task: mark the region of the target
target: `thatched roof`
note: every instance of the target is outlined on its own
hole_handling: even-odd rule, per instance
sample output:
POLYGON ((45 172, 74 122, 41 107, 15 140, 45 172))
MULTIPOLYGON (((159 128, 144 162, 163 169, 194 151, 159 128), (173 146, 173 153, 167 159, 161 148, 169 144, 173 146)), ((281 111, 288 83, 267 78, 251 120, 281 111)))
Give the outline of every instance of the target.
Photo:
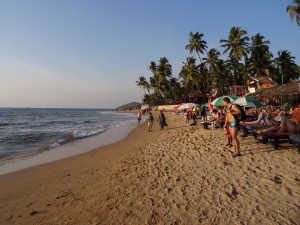
POLYGON ((253 77, 249 78, 259 83, 260 84, 264 84, 271 83, 273 85, 278 85, 276 82, 269 77, 265 76, 261 76, 259 77, 253 77))
POLYGON ((299 85, 300 81, 295 81, 293 82, 281 85, 275 86, 268 88, 260 89, 255 92, 248 95, 246 96, 260 97, 264 96, 265 97, 271 96, 286 95, 300 94, 299 87, 299 85))

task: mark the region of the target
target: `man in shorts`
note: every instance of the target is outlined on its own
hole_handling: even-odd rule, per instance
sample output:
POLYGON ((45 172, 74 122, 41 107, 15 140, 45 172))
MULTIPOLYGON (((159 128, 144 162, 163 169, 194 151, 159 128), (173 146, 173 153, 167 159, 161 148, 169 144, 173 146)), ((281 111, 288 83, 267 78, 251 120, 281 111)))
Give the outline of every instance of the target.
POLYGON ((226 118, 228 125, 229 123, 229 128, 232 138, 232 146, 231 153, 233 154, 233 158, 234 157, 240 156, 240 144, 238 138, 237 138, 239 122, 237 118, 238 115, 242 114, 241 110, 235 105, 231 103, 230 99, 227 97, 226 96, 223 100, 223 103, 226 108, 226 118))

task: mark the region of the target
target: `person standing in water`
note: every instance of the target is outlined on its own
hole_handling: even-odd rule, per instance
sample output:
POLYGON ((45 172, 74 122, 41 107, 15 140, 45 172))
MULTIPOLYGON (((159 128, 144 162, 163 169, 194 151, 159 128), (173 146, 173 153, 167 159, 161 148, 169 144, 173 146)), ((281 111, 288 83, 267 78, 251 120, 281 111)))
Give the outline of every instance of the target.
POLYGON ((223 100, 223 103, 226 108, 226 120, 229 125, 229 129, 231 134, 232 140, 232 148, 231 153, 233 154, 233 158, 234 157, 240 156, 240 145, 239 141, 237 137, 238 131, 239 122, 237 118, 238 115, 242 114, 241 110, 235 105, 231 103, 230 99, 227 97, 226 96, 223 100))
POLYGON ((159 122, 161 129, 161 130, 164 129, 164 126, 167 126, 166 119, 164 114, 162 110, 161 110, 160 114, 158 118, 158 122, 159 122))

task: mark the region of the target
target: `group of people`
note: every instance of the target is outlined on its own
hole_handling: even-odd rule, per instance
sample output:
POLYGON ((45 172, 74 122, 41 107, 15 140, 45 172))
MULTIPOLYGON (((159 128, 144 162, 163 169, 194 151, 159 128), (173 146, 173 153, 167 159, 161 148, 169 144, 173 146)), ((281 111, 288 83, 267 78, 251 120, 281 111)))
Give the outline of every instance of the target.
MULTIPOLYGON (((165 126, 168 126, 164 112, 161 110, 157 120, 159 124, 161 129, 159 130, 163 130, 165 126)), ((152 112, 148 111, 148 116, 146 120, 146 122, 148 126, 148 132, 151 132, 153 127, 154 118, 152 112)), ((142 119, 142 112, 140 109, 138 112, 138 123, 139 125, 142 119)))
POLYGON ((192 109, 187 109, 183 111, 184 116, 186 124, 187 123, 189 123, 192 118, 193 122, 197 122, 196 121, 199 116, 202 118, 204 118, 206 114, 206 110, 205 107, 203 107, 200 109, 196 107, 192 107, 192 109))
MULTIPOLYGON (((249 110, 246 118, 258 118, 253 121, 247 121, 240 116, 245 115, 245 111, 238 105, 232 103, 228 97, 224 97, 223 102, 224 108, 214 109, 211 112, 211 121, 209 122, 217 121, 221 122, 225 131, 226 131, 228 141, 227 146, 231 147, 230 151, 234 157, 240 156, 240 143, 238 139, 239 124, 251 124, 266 125, 270 127, 258 131, 258 133, 271 132, 283 132, 300 133, 300 127, 298 121, 290 117, 292 116, 293 111, 287 110, 288 109, 283 110, 271 108, 271 109, 264 108, 258 109, 259 108, 249 110)), ((184 110, 185 123, 189 123, 190 118, 195 122, 200 115, 203 121, 206 115, 206 111, 204 107, 199 110, 196 106, 190 110, 184 110)), ((165 115, 161 110, 157 120, 159 123, 161 130, 167 125, 165 115)), ((148 125, 148 132, 152 131, 153 124, 154 118, 151 112, 149 112, 149 115, 146 121, 148 125)), ((142 117, 142 113, 140 110, 138 113, 138 123, 140 123, 142 117)))

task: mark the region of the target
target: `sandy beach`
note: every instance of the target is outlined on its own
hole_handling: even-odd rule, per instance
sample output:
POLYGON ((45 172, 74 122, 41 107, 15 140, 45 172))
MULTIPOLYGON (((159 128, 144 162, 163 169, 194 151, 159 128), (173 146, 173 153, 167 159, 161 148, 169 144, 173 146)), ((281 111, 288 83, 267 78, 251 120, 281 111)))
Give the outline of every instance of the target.
MULTIPOLYGON (((252 137, 240 138, 242 156, 233 159, 226 146, 226 137, 223 130, 205 130, 199 125, 191 127, 186 124, 181 116, 166 113, 167 121, 169 125, 165 130, 159 131, 158 122, 154 123, 153 132, 148 133, 146 124, 141 125, 132 131, 127 138, 117 143, 108 145, 87 153, 51 163, 0 176, 0 224, 146 224, 300 224, 300 156, 297 152, 296 145, 282 144, 280 150, 274 150, 271 144, 265 145, 252 137)), ((153 119, 157 120, 157 113, 153 119)))

